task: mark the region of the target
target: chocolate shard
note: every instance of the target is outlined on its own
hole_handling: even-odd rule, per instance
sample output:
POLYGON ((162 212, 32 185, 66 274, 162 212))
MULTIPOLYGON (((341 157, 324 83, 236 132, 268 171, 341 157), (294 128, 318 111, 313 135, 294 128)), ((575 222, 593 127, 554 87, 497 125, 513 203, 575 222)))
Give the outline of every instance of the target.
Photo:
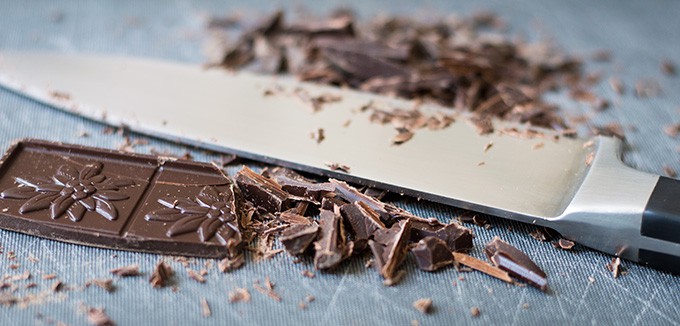
POLYGON ((330 183, 335 186, 335 194, 350 203, 358 202, 362 202, 380 215, 380 217, 384 224, 390 226, 400 219, 411 216, 408 212, 395 206, 384 203, 372 197, 366 195, 362 193, 355 188, 348 185, 347 183, 333 179, 329 179, 330 183))
POLYGON ((314 240, 316 239, 319 228, 319 226, 315 224, 298 224, 290 226, 283 231, 280 236, 279 239, 288 253, 294 256, 303 254, 314 240))
POLYGON ((312 220, 308 217, 301 215, 294 211, 294 209, 293 209, 282 212, 278 217, 280 221, 286 223, 294 225, 297 224, 309 225, 312 224, 312 220))
POLYGON ((322 210, 320 214, 320 230, 319 239, 313 244, 316 251, 314 259, 314 265, 317 270, 327 269, 331 269, 337 266, 352 254, 353 250, 353 242, 348 243, 341 217, 340 215, 332 211, 322 210))
POLYGON ((386 228, 380 219, 378 214, 366 204, 362 202, 357 202, 350 204, 346 204, 340 207, 340 212, 348 228, 351 235, 352 233, 355 250, 361 250, 365 249, 369 240, 377 230, 384 229, 386 228))
POLYGON ((544 271, 539 268, 525 253, 505 242, 496 236, 493 240, 487 243, 484 250, 487 256, 494 265, 506 271, 514 277, 527 282, 533 286, 546 292, 548 285, 547 280, 547 276, 544 271))
POLYGON ((242 192, 245 199, 259 207, 270 213, 280 212, 290 208, 290 197, 277 182, 261 175, 244 166, 235 176, 235 180, 242 192))
POLYGON ((333 195, 335 196, 324 196, 321 202, 321 209, 334 211, 336 207, 340 208, 342 206, 348 203, 342 199, 334 194, 333 195))
POLYGON ((448 224, 444 224, 434 219, 426 219, 415 217, 411 217, 411 227, 410 242, 417 242, 427 237, 435 237, 443 240, 448 247, 450 251, 462 252, 469 251, 474 246, 472 241, 474 237, 471 230, 453 221, 448 224))
POLYGON ((276 167, 272 169, 264 171, 262 174, 276 181, 280 185, 282 189, 290 194, 301 197, 307 197, 317 202, 320 201, 325 194, 331 193, 335 190, 335 186, 327 182, 325 183, 317 183, 289 169, 280 167, 276 167))
POLYGON ((218 258, 240 254, 242 247, 241 233, 242 221, 241 198, 233 182, 213 165, 109 150, 35 140, 21 141, 10 149, 1 162, 3 173, 0 177, 0 204, 4 209, 0 214, 0 227, 52 239, 61 241, 115 249, 149 252, 167 255, 180 255, 218 258))
POLYGON ((398 270, 406 255, 407 251, 408 242, 411 226, 411 221, 407 219, 394 224, 391 228, 387 228, 378 230, 374 233, 374 239, 369 241, 368 243, 374 257, 374 266, 383 278, 393 285, 392 281, 399 277, 398 270))
POLYGON ((444 241, 436 237, 429 236, 420 240, 411 250, 418 266, 421 270, 430 271, 434 271, 454 263, 454 256, 444 241))

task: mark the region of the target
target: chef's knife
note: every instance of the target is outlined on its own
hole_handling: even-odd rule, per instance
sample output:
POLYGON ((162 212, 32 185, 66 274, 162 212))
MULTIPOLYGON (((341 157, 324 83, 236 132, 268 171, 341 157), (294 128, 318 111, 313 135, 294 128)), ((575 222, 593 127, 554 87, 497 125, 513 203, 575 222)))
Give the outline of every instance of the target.
MULTIPOLYGON (((412 139, 400 145, 391 145, 390 140, 395 134, 394 127, 370 123, 368 111, 360 109, 368 104, 386 109, 412 109, 415 103, 355 91, 298 82, 294 79, 204 69, 200 66, 144 59, 28 53, 2 53, 0 60, 0 85, 60 109, 113 125, 124 125, 136 132, 375 187, 520 221, 553 228, 569 239, 598 250, 680 274, 680 181, 636 171, 620 162, 621 143, 613 138, 597 137, 592 141, 550 137, 524 139, 498 132, 482 137, 462 117, 443 130, 418 130, 412 139), (314 113, 308 99, 328 94, 340 97, 340 101, 324 104, 321 110, 314 113), (310 132, 324 129, 325 139, 320 143, 310 138, 310 132), (329 169, 329 163, 348 165, 349 174, 329 169)), ((453 110, 424 104, 420 109, 425 115, 450 114, 453 110)), ((495 122, 498 130, 508 127, 527 128, 495 122)))

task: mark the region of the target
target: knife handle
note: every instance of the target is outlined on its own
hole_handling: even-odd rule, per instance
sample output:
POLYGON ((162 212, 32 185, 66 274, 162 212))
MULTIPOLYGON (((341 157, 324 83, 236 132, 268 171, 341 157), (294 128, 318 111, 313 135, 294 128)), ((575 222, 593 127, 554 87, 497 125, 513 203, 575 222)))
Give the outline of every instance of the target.
MULTIPOLYGON (((660 176, 645 208, 642 218, 640 232, 642 236, 675 243, 680 244, 680 180, 660 176)), ((675 273, 680 274, 680 252, 659 252, 640 248, 638 255, 639 262, 655 268, 669 271, 675 273)))

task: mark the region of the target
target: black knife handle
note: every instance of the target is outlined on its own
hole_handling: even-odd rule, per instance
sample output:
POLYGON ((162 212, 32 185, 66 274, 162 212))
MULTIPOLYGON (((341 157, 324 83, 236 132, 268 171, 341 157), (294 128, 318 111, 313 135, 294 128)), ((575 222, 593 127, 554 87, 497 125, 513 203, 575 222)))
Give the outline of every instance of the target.
MULTIPOLYGON (((660 176, 658 181, 649 199, 642 217, 641 228, 641 235, 643 236, 680 244, 680 180, 660 176)), ((680 250, 675 253, 663 253, 651 250, 639 249, 639 261, 644 264, 674 273, 680 274, 680 250)))

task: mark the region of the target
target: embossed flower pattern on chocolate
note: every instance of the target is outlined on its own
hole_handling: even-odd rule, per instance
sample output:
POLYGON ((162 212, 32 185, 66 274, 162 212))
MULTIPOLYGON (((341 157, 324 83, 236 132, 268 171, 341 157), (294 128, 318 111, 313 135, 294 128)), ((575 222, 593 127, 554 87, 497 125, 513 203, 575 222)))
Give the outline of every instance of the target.
POLYGON ((172 223, 166 234, 170 237, 193 232, 197 232, 201 241, 205 242, 214 237, 225 246, 234 241, 240 244, 240 233, 237 224, 236 204, 233 191, 219 192, 214 186, 204 186, 194 200, 186 199, 158 199, 159 203, 166 207, 148 213, 144 218, 149 221, 172 223))
POLYGON ((50 218, 56 219, 66 214, 71 221, 79 222, 87 211, 93 211, 109 220, 114 220, 119 216, 116 207, 110 202, 125 200, 130 196, 120 192, 121 188, 134 185, 134 181, 126 179, 114 179, 101 174, 103 165, 97 162, 85 165, 80 171, 70 165, 62 165, 51 178, 45 177, 15 177, 15 182, 19 184, 17 187, 9 188, 0 193, 0 198, 11 199, 28 199, 19 209, 20 214, 49 209, 50 218))

